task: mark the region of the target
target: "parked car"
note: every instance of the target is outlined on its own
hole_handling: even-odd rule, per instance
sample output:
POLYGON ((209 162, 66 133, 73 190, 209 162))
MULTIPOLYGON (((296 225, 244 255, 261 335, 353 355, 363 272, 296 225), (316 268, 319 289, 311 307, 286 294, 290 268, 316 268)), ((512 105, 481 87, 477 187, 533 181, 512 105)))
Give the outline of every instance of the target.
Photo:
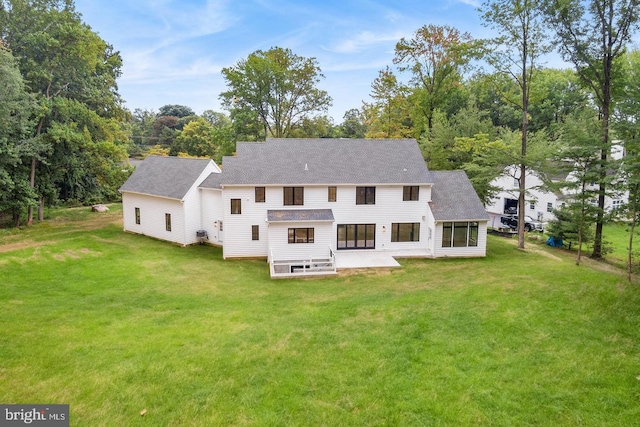
MULTIPOLYGON (((533 219, 531 216, 525 215, 525 223, 524 230, 527 232, 534 231, 543 232, 544 230, 542 223, 533 219)), ((511 216, 505 216, 501 217, 501 223, 506 226, 513 229, 517 229, 518 223, 518 218, 516 214, 511 216)))

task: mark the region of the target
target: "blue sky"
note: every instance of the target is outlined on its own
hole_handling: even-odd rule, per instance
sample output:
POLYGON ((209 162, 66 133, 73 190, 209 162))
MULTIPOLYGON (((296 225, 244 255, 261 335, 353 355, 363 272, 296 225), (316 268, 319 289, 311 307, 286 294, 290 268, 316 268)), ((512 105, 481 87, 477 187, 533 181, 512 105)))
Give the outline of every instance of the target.
POLYGON ((233 65, 256 50, 266 50, 275 46, 289 48, 297 55, 316 58, 325 77, 319 85, 334 99, 329 114, 338 125, 348 109, 361 107, 363 100, 368 102, 372 82, 387 65, 392 66, 394 44, 402 37, 410 37, 415 30, 426 24, 449 25, 478 38, 490 36, 488 30, 482 26, 477 9, 480 0, 324 0, 314 1, 268 0, 75 0, 76 8, 82 15, 84 22, 121 53, 124 63, 122 77, 118 80, 119 91, 131 111, 137 108, 157 111, 161 106, 168 104, 187 105, 199 114, 208 109, 221 111, 218 95, 227 88, 219 70, 233 65))

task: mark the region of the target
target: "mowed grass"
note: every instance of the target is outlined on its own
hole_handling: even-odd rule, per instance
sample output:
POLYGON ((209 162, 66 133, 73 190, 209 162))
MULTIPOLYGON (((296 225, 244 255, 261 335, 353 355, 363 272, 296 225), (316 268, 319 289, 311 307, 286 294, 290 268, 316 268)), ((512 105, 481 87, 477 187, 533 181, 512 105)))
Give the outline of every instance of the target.
POLYGON ((212 426, 216 425, 437 426, 619 426, 638 425, 640 414, 640 289, 620 274, 602 271, 586 265, 576 266, 572 254, 533 245, 526 252, 515 249, 514 242, 491 236, 486 259, 403 260, 401 269, 352 273, 315 280, 270 280, 266 263, 258 260, 222 260, 221 249, 208 246, 182 247, 121 231, 118 204, 107 214, 87 213, 81 209, 55 215, 51 222, 0 235, 0 403, 69 403, 72 426, 212 426))

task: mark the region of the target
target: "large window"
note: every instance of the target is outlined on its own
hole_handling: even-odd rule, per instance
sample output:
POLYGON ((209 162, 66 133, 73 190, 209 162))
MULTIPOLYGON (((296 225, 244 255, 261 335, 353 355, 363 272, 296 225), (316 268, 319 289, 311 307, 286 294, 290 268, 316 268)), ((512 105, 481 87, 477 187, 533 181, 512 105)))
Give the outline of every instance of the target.
POLYGON ((478 246, 478 222, 445 222, 443 225, 443 232, 442 247, 474 247, 478 246))
POLYGON ((337 226, 337 249, 375 249, 375 224, 341 224, 337 226))
POLYGON ((419 186, 404 186, 403 189, 403 201, 418 201, 419 199, 419 186))
POLYGON ((252 225, 252 240, 256 241, 259 240, 259 225, 252 225))
POLYGON ((418 242, 420 239, 420 223, 392 223, 392 227, 391 242, 418 242))
POLYGON ((335 186, 329 186, 328 189, 328 202, 336 202, 337 200, 337 187, 335 186))
POLYGON ((165 225, 166 231, 171 231, 171 214, 167 213, 165 215, 165 225))
POLYGON ((363 204, 375 204, 375 187, 356 187, 356 204, 360 205, 363 204))
POLYGON ((288 228, 288 243, 314 243, 314 228, 288 228))
POLYGON ((141 224, 141 220, 140 209, 141 208, 137 207, 135 209, 135 224, 139 225, 141 224))
POLYGON ((255 187, 255 202, 258 203, 264 203, 266 199, 265 198, 265 187, 255 187))
POLYGON ((231 214, 241 214, 241 199, 231 199, 231 214))
POLYGON ((284 198, 284 205, 304 205, 304 187, 284 187, 283 200, 284 198))

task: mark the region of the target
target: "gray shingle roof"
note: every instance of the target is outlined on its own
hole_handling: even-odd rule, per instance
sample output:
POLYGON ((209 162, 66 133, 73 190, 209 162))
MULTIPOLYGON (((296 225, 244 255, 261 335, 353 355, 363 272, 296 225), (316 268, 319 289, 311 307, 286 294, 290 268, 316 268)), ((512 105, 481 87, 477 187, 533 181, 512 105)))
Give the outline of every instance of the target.
POLYGON ((222 185, 282 185, 305 184, 423 184, 430 183, 430 176, 417 143, 414 139, 397 140, 344 139, 270 139, 265 143, 237 143, 236 157, 224 157, 222 185))
POLYGON ((300 209, 296 210, 268 210, 267 215, 267 220, 270 222, 286 222, 309 221, 334 221, 333 213, 331 209, 300 209))
POLYGON ((452 221, 489 220, 489 216, 464 171, 431 171, 433 185, 432 190, 432 199, 431 206, 432 212, 436 221, 452 221))
POLYGON ((118 191, 123 192, 131 192, 159 196, 181 200, 194 184, 196 180, 204 170, 212 161, 208 159, 200 159, 169 157, 149 156, 140 164, 129 178, 118 191))
POLYGON ((199 187, 204 188, 217 189, 221 189, 222 175, 222 173, 211 173, 199 186, 199 187))

